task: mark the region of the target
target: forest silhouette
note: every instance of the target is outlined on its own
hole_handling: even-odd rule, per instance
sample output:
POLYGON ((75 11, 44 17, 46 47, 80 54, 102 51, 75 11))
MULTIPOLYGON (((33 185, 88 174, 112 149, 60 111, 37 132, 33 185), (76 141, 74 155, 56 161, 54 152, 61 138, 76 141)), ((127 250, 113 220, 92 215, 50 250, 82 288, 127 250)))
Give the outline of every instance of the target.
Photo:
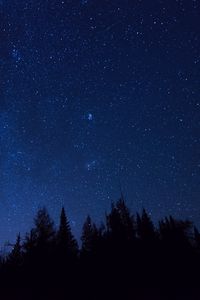
POLYGON ((163 218, 156 227, 145 209, 135 215, 131 213, 122 196, 117 202, 112 204, 110 212, 106 214, 105 221, 101 226, 97 226, 88 215, 83 225, 80 248, 73 235, 70 226, 64 207, 61 211, 59 228, 55 228, 54 223, 45 207, 38 210, 34 220, 34 227, 23 237, 17 236, 15 244, 9 254, 1 257, 0 272, 0 299, 64 299, 96 299, 169 300, 200 299, 200 287, 199 283, 200 267, 200 234, 197 228, 188 220, 177 220, 171 216, 163 218))

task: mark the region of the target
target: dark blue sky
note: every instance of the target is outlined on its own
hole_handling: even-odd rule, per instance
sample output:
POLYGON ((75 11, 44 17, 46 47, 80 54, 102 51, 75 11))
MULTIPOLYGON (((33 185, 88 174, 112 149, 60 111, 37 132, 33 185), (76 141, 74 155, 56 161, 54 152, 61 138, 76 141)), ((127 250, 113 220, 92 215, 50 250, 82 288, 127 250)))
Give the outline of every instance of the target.
POLYGON ((33 217, 39 206, 45 205, 57 222, 61 206, 65 205, 66 211, 76 236, 80 233, 80 227, 88 212, 98 221, 102 219, 112 200, 116 200, 120 193, 119 188, 120 182, 128 203, 134 211, 139 210, 144 206, 153 216, 155 220, 169 214, 182 218, 190 218, 200 225, 200 19, 200 1, 190 0, 119 0, 62 0, 0 0, 0 201, 0 239, 1 245, 6 239, 13 240, 17 232, 25 232, 31 226, 33 217))

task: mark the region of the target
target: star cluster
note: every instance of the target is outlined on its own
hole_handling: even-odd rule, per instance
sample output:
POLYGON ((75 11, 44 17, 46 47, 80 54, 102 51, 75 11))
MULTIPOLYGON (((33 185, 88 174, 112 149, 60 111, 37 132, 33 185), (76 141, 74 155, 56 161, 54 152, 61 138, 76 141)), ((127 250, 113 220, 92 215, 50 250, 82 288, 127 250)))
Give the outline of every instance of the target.
POLYGON ((25 232, 31 224, 32 219, 39 206, 45 205, 56 219, 62 205, 65 205, 75 235, 80 235, 80 227, 85 217, 89 212, 98 222, 104 215, 105 211, 109 209, 111 201, 118 198, 121 186, 130 207, 134 210, 140 210, 143 206, 157 219, 167 214, 190 218, 199 224, 200 166, 200 100, 199 96, 200 88, 200 1, 196 0, 157 0, 153 1, 143 0, 134 1, 124 0, 111 1, 107 0, 42 0, 1 0, 0 5, 0 192, 0 228, 1 244, 7 239, 13 239, 18 231, 25 232))

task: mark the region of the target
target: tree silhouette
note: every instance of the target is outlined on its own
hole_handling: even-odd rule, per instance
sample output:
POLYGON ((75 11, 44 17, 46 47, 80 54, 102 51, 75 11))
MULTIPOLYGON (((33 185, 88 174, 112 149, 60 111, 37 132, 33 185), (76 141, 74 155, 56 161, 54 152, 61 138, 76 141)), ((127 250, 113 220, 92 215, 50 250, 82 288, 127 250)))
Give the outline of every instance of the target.
POLYGON ((112 204, 110 214, 108 214, 106 218, 107 220, 107 225, 108 235, 114 240, 120 242, 128 242, 132 241, 135 237, 134 217, 130 214, 130 212, 123 199, 119 199, 116 204, 112 204))
POLYGON ((122 198, 120 198, 116 204, 116 208, 119 214, 122 227, 123 227, 124 235, 125 235, 127 240, 132 241, 135 236, 136 232, 135 231, 135 222, 133 214, 132 216, 129 209, 125 203, 124 198, 123 200, 123 196, 122 198))
POLYGON ((37 242, 37 238, 36 233, 34 229, 31 229, 29 233, 26 233, 25 238, 25 240, 23 244, 23 248, 26 254, 31 254, 32 251, 34 251, 34 249, 36 246, 37 242))
POLYGON ((39 209, 34 220, 34 227, 29 231, 31 232, 26 234, 24 243, 23 244, 25 264, 28 270, 32 270, 32 275, 36 273, 38 277, 44 276, 44 272, 50 268, 51 268, 53 259, 52 260, 55 246, 55 232, 54 223, 47 211, 45 207, 39 209), (39 268, 43 271, 38 274, 38 269, 39 268))
POLYGON ((57 234, 57 242, 58 252, 59 250, 60 254, 65 255, 76 256, 78 252, 78 246, 77 242, 74 237, 71 231, 70 225, 68 220, 67 219, 64 207, 62 207, 60 218, 60 222, 59 227, 57 234))
POLYGON ((200 292, 199 283, 200 257, 200 234, 197 228, 192 226, 191 222, 184 220, 178 220, 170 216, 163 219, 159 222, 158 228, 154 225, 149 214, 143 209, 141 215, 137 214, 136 222, 122 196, 117 202, 112 204, 111 210, 106 216, 106 226, 97 227, 88 214, 83 226, 81 239, 82 244, 79 256, 78 245, 72 233, 64 208, 61 210, 60 221, 57 231, 51 218, 45 208, 39 209, 34 220, 34 226, 25 236, 22 244, 20 235, 18 235, 12 250, 5 260, 0 263, 0 277, 1 287, 0 294, 3 299, 68 299, 101 299, 105 297, 109 299, 128 299, 143 300, 147 299, 164 300, 194 300, 199 299, 200 292))
POLYGON ((34 229, 33 227, 33 232, 35 236, 36 240, 37 246, 42 246, 46 244, 51 243, 55 237, 55 233, 54 224, 53 220, 51 219, 45 207, 43 207, 38 211, 34 221, 35 225, 34 229))
POLYGON ((159 232, 162 240, 172 246, 176 245, 177 247, 181 247, 185 246, 189 244, 189 237, 192 225, 191 221, 185 220, 187 221, 178 220, 174 219, 171 215, 168 219, 167 216, 165 219, 159 222, 159 232))
POLYGON ((146 242, 155 240, 156 234, 155 230, 154 225, 150 217, 147 213, 145 209, 142 210, 142 215, 137 214, 137 232, 138 236, 141 240, 146 242))
POLYGON ((97 247, 100 236, 100 234, 96 226, 92 221, 90 216, 88 215, 83 226, 81 239, 82 243, 82 253, 86 254, 87 253, 91 253, 98 249, 97 248, 97 247))
POLYGON ((22 262, 22 253, 21 238, 20 234, 18 234, 16 239, 16 243, 15 243, 11 252, 9 255, 8 260, 9 264, 11 264, 13 266, 18 267, 16 266, 21 266, 22 262))

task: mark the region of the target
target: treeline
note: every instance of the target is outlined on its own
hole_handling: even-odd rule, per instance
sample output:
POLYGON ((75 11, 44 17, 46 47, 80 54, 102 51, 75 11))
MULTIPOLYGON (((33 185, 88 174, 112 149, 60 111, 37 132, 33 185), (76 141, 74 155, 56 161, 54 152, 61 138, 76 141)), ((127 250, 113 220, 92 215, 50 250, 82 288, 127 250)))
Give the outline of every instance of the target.
POLYGON ((105 222, 99 227, 93 221, 89 215, 83 226, 81 239, 82 243, 80 248, 73 234, 64 207, 61 211, 59 227, 56 229, 53 221, 45 208, 39 210, 34 220, 34 227, 23 237, 18 235, 14 246, 6 258, 1 257, 0 272, 0 293, 1 299, 84 299, 131 299, 135 300, 194 299, 200 299, 200 234, 190 221, 177 220, 170 216, 160 221, 157 228, 153 223, 149 214, 143 209, 142 213, 133 215, 126 205, 123 197, 112 206, 111 210, 106 216, 105 222))

